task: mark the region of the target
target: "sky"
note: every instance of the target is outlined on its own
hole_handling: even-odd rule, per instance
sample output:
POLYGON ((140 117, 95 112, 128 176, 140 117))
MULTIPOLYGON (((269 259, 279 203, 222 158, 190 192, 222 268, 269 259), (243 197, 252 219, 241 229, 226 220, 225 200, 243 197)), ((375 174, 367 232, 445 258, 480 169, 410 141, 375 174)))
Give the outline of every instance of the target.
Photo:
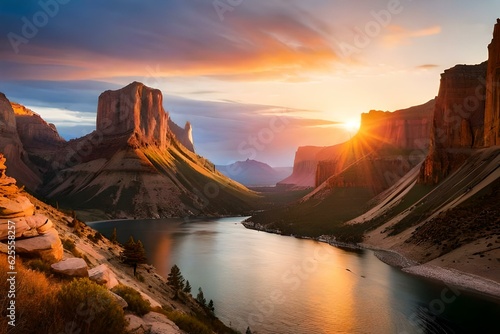
POLYGON ((0 91, 13 101, 26 105, 56 126, 66 139, 78 137, 94 130, 98 95, 107 89, 118 89, 135 80, 163 91, 165 108, 176 123, 192 122, 196 151, 219 165, 249 158, 259 160, 274 166, 292 166, 296 147, 309 145, 324 146, 339 143, 353 135, 361 113, 374 109, 391 111, 425 103, 438 93, 440 73, 457 64, 477 64, 487 59, 487 49, 496 19, 500 14, 500 0, 438 0, 189 0, 39 0, 35 1, 1 0, 0 5, 0 91))

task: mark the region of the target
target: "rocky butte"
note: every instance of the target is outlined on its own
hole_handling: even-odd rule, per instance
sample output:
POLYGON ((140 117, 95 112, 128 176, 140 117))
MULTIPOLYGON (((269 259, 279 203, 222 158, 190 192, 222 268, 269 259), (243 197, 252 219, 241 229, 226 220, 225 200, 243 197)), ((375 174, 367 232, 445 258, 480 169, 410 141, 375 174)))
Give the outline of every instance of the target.
POLYGON ((2 116, 7 120, 9 134, 0 144, 19 148, 14 157, 24 156, 30 167, 25 166, 27 172, 19 175, 21 184, 34 185, 30 189, 53 202, 79 211, 85 219, 128 218, 142 218, 207 215, 217 215, 244 212, 252 207, 249 203, 256 196, 243 186, 227 178, 218 172, 210 161, 194 153, 191 124, 181 128, 172 121, 163 107, 163 96, 159 90, 135 82, 121 89, 102 93, 99 98, 96 125, 96 130, 86 136, 66 142, 59 137, 55 128, 43 121, 38 115, 16 104, 17 116, 6 98, 2 116), (39 177, 38 183, 29 183, 29 173, 39 177), (20 121, 16 129, 16 118, 20 121))
POLYGON ((105 137, 114 136, 124 136, 128 137, 129 143, 136 146, 153 145, 164 148, 167 142, 168 122, 168 115, 163 108, 163 99, 161 91, 147 87, 137 82, 135 82, 119 90, 113 91, 110 90, 103 93, 99 96, 97 117, 96 124, 96 131, 105 137))

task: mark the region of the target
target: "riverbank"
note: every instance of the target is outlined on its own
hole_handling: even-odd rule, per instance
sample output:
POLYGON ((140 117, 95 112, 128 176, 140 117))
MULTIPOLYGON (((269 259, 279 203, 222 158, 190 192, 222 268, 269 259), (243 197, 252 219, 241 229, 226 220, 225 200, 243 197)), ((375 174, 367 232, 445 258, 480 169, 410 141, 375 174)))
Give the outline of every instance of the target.
POLYGON ((404 272, 418 276, 441 281, 449 285, 465 290, 488 295, 495 298, 500 302, 500 284, 494 281, 469 273, 449 268, 445 268, 426 264, 415 266, 402 269, 404 272))
MULTIPOLYGON (((290 235, 294 237, 309 239, 329 244, 334 247, 356 249, 365 249, 373 251, 376 257, 381 261, 389 265, 400 269, 404 272, 427 279, 437 280, 460 289, 489 296, 500 301, 500 284, 490 279, 478 275, 472 272, 467 272, 452 268, 426 263, 422 264, 410 258, 410 256, 406 256, 397 251, 367 244, 350 244, 336 241, 334 237, 330 236, 322 236, 318 238, 305 237, 290 235)), ((241 222, 246 228, 285 236, 291 236, 283 234, 280 230, 269 229, 264 226, 250 222, 241 222)))
MULTIPOLYGON (((448 268, 430 264, 421 264, 406 257, 398 252, 392 250, 372 249, 378 259, 387 264, 401 269, 404 272, 427 279, 437 280, 460 289, 473 292, 487 295, 500 301, 500 284, 494 281, 484 277, 452 268, 448 268)), ((366 248, 371 249, 368 245, 366 248)))

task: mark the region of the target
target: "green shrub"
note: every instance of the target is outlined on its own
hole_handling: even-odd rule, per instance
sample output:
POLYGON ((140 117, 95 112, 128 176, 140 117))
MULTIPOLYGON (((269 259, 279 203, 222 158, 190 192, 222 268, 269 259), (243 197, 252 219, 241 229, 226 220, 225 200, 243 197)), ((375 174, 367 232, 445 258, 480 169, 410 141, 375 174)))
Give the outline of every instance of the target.
POLYGON ((75 243, 70 239, 62 239, 63 248, 71 252, 76 248, 75 243))
POLYGON ((98 243, 99 241, 103 239, 103 238, 102 234, 97 231, 96 231, 94 235, 90 234, 87 237, 88 239, 94 243, 98 243))
POLYGON ((149 301, 143 299, 140 293, 134 289, 130 287, 122 285, 117 285, 111 290, 116 294, 122 297, 128 304, 127 309, 132 312, 140 316, 142 316, 151 311, 151 306, 149 301))
POLYGON ((126 322, 122 308, 107 290, 86 278, 82 279, 74 279, 71 283, 64 285, 57 295, 57 298, 60 305, 60 313, 66 323, 70 325, 72 329, 78 329, 78 333, 82 334, 89 333, 123 333, 126 326, 126 322))
MULTIPOLYGON (((74 242, 70 239, 62 239, 63 248, 69 251, 76 257, 80 258, 84 258, 84 257, 76 248, 76 246, 74 242)), ((88 262, 86 258, 87 264, 88 262)))
POLYGON ((10 300, 7 297, 8 279, 12 276, 7 274, 10 270, 5 253, 0 255, 0 276, 2 296, 0 299, 0 333, 6 333, 8 328, 8 334, 41 333, 61 333, 64 329, 64 322, 60 315, 57 298, 56 298, 59 287, 59 283, 49 281, 43 273, 36 271, 30 270, 19 260, 16 264, 16 297, 15 295, 16 318, 15 327, 8 327, 8 309, 10 300))
POLYGON ((30 260, 25 263, 26 267, 30 268, 30 269, 38 271, 44 273, 51 273, 51 268, 50 264, 40 259, 34 259, 30 260))
POLYGON ((196 318, 190 315, 181 313, 176 311, 169 313, 168 318, 174 322, 180 329, 188 333, 207 334, 211 334, 212 330, 207 326, 196 318))

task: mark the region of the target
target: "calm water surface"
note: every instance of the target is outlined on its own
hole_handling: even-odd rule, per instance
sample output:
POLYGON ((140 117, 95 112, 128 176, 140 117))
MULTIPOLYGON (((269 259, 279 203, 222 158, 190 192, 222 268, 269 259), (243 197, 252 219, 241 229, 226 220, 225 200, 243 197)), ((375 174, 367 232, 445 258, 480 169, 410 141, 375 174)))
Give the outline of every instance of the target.
POLYGON ((449 287, 410 276, 379 261, 371 251, 347 251, 314 241, 280 236, 246 229, 240 224, 243 217, 185 222, 175 220, 111 221, 90 224, 109 237, 116 226, 119 241, 123 243, 132 235, 144 243, 149 260, 165 278, 173 265, 177 264, 186 279, 190 280, 194 295, 201 286, 207 300, 213 299, 217 315, 226 323, 243 332, 249 325, 254 333, 477 333, 499 333, 500 305, 498 301, 472 295, 449 287))

